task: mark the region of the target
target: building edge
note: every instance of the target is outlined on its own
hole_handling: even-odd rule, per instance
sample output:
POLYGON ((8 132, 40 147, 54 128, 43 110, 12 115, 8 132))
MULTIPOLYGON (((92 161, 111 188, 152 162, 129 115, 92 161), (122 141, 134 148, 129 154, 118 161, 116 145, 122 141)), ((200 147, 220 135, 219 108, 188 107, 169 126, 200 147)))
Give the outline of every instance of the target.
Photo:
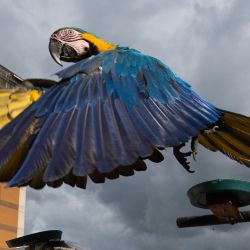
POLYGON ((25 187, 21 187, 19 191, 19 201, 18 216, 18 220, 17 233, 17 237, 20 237, 24 235, 25 216, 25 212, 26 196, 26 189, 25 187))

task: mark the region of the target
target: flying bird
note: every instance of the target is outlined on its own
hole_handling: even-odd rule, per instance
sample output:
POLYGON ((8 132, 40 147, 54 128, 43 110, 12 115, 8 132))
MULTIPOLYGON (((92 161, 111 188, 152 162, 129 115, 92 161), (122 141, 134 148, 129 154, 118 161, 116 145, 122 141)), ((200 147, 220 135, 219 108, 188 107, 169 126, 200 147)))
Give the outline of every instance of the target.
POLYGON ((16 86, 2 86, 0 93, 1 115, 7 119, 0 131, 0 182, 8 182, 8 187, 28 185, 38 189, 47 186, 57 187, 64 183, 86 189, 87 177, 96 183, 101 183, 107 179, 117 179, 120 175, 127 176, 133 175, 135 171, 144 171, 147 167, 144 160, 148 159, 154 162, 159 162, 163 160, 162 150, 166 148, 173 148, 173 152, 177 160, 187 171, 192 172, 187 158, 192 155, 196 156, 198 143, 212 151, 219 151, 231 158, 246 166, 250 167, 250 118, 242 115, 220 109, 202 98, 194 92, 189 84, 174 74, 168 66, 159 60, 128 47, 123 47, 106 41, 90 33, 78 28, 65 27, 56 31, 51 35, 49 43, 49 50, 53 59, 60 65, 64 62, 75 62, 57 74, 60 80, 43 86, 42 81, 33 81, 31 85, 21 83, 16 86), (182 152, 181 148, 189 141, 191 145, 190 152, 182 152), (21 107, 22 97, 30 100, 21 107))

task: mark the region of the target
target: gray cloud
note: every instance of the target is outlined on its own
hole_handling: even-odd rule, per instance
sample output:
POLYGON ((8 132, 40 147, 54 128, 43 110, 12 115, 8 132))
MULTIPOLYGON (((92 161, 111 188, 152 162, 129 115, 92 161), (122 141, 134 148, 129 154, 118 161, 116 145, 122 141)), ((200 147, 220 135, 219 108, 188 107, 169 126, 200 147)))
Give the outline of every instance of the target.
MULTIPOLYGON (((175 73, 192 84, 193 88, 204 97, 222 108, 244 113, 250 114, 248 93, 250 89, 249 84, 250 74, 249 67, 250 17, 248 13, 250 8, 250 1, 220 1, 216 0, 208 1, 165 1, 161 0, 154 2, 149 0, 115 1, 45 0, 40 2, 29 0, 18 1, 2 0, 0 12, 0 22, 2 33, 0 37, 1 50, 0 63, 13 70, 24 77, 49 77, 59 69, 50 58, 47 47, 50 34, 59 27, 70 26, 81 27, 113 42, 133 47, 159 58, 170 65, 175 73)), ((218 153, 211 153, 200 147, 197 163, 191 163, 197 173, 191 175, 185 172, 176 162, 172 155, 171 150, 167 150, 165 161, 157 166, 150 163, 147 171, 131 177, 108 182, 102 185, 89 184, 87 191, 65 187, 57 189, 46 188, 42 191, 28 190, 26 221, 26 233, 55 228, 63 229, 65 238, 79 243, 87 249, 96 250, 129 249, 133 250, 148 249, 229 249, 248 249, 249 229, 247 224, 187 229, 178 229, 175 224, 175 217, 208 213, 190 206, 185 193, 189 187, 200 182, 218 178, 236 178, 250 180, 250 171, 218 153)))

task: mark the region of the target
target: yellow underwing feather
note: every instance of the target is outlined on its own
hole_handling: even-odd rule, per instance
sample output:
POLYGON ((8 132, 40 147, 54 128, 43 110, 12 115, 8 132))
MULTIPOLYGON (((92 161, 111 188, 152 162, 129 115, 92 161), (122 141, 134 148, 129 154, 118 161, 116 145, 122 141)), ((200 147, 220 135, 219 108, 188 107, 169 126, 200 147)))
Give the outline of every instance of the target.
POLYGON ((250 147, 243 142, 238 140, 237 138, 225 132, 219 130, 218 135, 230 145, 234 148, 239 152, 249 158, 250 158, 250 147))
MULTIPOLYGON (((246 156, 241 154, 233 148, 227 143, 223 140, 217 136, 215 135, 210 135, 209 137, 214 144, 217 148, 217 149, 231 158, 235 160, 236 160, 242 164, 245 159, 246 161, 246 156)), ((245 164, 249 167, 250 167, 250 161, 249 164, 245 164)))
POLYGON ((214 131, 210 132, 205 131, 201 133, 198 137, 199 143, 208 149, 212 151, 220 151, 240 163, 250 167, 250 118, 245 116, 225 111, 224 112, 217 125, 215 126, 219 128, 214 131))
POLYGON ((201 144, 206 148, 212 151, 214 151, 214 152, 218 150, 209 140, 206 136, 205 134, 199 134, 198 139, 199 143, 201 144))
POLYGON ((3 116, 7 115, 9 111, 7 105, 2 105, 4 106, 0 106, 0 117, 3 116))
POLYGON ((43 92, 35 89, 30 90, 8 89, 3 89, 5 90, 0 90, 0 129, 2 128, 11 121, 11 120, 15 118, 29 106, 39 98, 43 92))

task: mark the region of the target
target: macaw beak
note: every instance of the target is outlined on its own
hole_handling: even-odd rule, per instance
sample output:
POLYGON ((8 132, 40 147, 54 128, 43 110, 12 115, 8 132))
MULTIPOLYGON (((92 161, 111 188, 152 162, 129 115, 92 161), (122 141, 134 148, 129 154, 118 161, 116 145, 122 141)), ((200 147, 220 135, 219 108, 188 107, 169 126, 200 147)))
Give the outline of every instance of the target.
POLYGON ((49 46, 49 50, 51 55, 55 62, 59 64, 61 66, 63 66, 60 59, 62 51, 63 45, 61 42, 55 39, 50 39, 49 46))

